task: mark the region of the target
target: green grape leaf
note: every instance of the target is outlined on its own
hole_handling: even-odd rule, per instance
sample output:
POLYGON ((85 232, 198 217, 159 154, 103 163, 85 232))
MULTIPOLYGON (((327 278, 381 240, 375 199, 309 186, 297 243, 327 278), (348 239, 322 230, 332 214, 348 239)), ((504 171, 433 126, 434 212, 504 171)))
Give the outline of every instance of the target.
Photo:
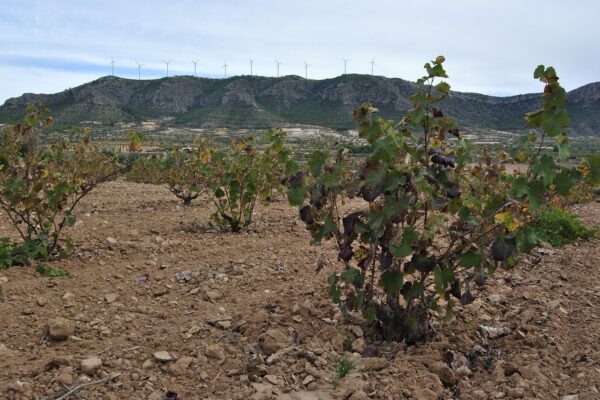
POLYGON ((419 234, 413 226, 408 226, 404 228, 401 242, 399 246, 395 245, 390 245, 390 251, 394 257, 399 258, 405 257, 411 254, 412 250, 411 245, 416 242, 419 238, 419 234))
POLYGON ((380 282, 383 288, 387 294, 393 296, 397 296, 404 283, 403 278, 403 274, 399 271, 388 269, 381 276, 380 282))
POLYGON ((320 243, 324 237, 336 231, 337 227, 330 213, 325 215, 323 226, 322 224, 315 237, 315 241, 316 243, 320 243))
POLYGON ((557 166, 554 160, 550 155, 544 154, 532 164, 532 169, 535 175, 541 177, 543 180, 545 185, 550 185, 552 182, 556 174, 555 169, 556 171, 557 166))
POLYGON ((329 289, 329 295, 333 303, 338 304, 340 303, 342 291, 340 287, 336 285, 332 285, 329 289))
POLYGON ((537 210, 540 206, 544 200, 543 194, 545 193, 545 186, 543 181, 538 179, 530 180, 528 193, 529 199, 529 206, 532 211, 537 210))
POLYGON ((555 184, 556 191, 562 196, 567 196, 569 193, 572 187, 576 182, 572 173, 570 169, 562 168, 560 172, 556 175, 555 184))
POLYGON ((481 265, 483 261, 483 255, 479 253, 473 252, 469 252, 465 253, 456 255, 458 260, 461 266, 466 268, 470 268, 481 265))
POLYGON ((342 281, 352 284, 358 288, 362 287, 364 283, 364 279, 363 275, 360 270, 351 267, 340 273, 340 277, 342 281))
POLYGON ((510 190, 511 191, 509 192, 518 197, 522 197, 527 195, 529 191, 527 177, 523 174, 516 176, 512 181, 512 185, 510 190))
POLYGON ((450 85, 446 82, 440 82, 435 86, 438 91, 446 95, 448 95, 450 90, 450 85))
POLYGON ((293 206, 300 206, 304 203, 305 195, 306 191, 304 187, 300 187, 293 189, 289 189, 287 192, 287 196, 289 204, 293 206))
POLYGON ((519 251, 527 253, 537 246, 539 240, 533 229, 529 226, 525 226, 517 232, 516 236, 517 246, 519 251))
POLYGON ((544 65, 539 65, 534 71, 534 75, 533 73, 534 79, 541 79, 544 77, 545 73, 545 69, 544 65))
POLYGON ((74 226, 74 225, 76 221, 76 216, 71 213, 66 212, 64 215, 64 220, 65 226, 70 227, 74 226))
POLYGON ((434 268, 434 281, 435 289, 438 294, 442 294, 448 286, 448 282, 449 283, 454 280, 454 273, 452 269, 446 266, 440 267, 439 265, 434 268))

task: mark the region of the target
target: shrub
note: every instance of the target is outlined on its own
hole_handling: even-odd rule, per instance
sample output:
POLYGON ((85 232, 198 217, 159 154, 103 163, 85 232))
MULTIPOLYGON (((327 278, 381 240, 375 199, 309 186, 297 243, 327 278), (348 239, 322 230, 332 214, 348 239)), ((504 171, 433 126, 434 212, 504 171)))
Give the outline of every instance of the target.
POLYGON ((581 222, 579 217, 561 208, 552 207, 541 210, 535 214, 535 221, 533 225, 533 229, 538 238, 543 241, 549 243, 554 247, 561 247, 568 243, 575 242, 581 240, 587 240, 593 237, 597 231, 586 228, 581 222))
POLYGON ((198 183, 202 181, 202 177, 198 158, 199 154, 198 151, 187 153, 181 150, 174 150, 164 156, 159 156, 141 157, 136 160, 133 165, 127 176, 129 180, 140 183, 146 183, 164 185, 178 198, 182 200, 184 205, 188 206, 195 199, 200 195, 202 188, 198 183))
POLYGON ((0 208, 7 214, 23 241, 22 247, 35 250, 31 254, 45 258, 51 258, 66 254, 73 243, 69 237, 63 238, 63 229, 74 224, 76 220, 74 210, 79 201, 88 194, 100 183, 118 174, 120 168, 112 159, 90 144, 87 130, 74 131, 69 138, 56 137, 47 145, 40 144, 40 133, 54 122, 45 108, 29 106, 23 124, 6 127, 0 143, 0 208))
POLYGON ((448 78, 443 66, 444 58, 440 57, 424 66, 428 74, 417 81, 418 90, 411 98, 412 108, 397 124, 377 116, 378 110, 366 103, 353 113, 360 137, 368 142, 373 149, 354 172, 349 166, 347 152, 314 151, 303 168, 289 179, 288 201, 299 208, 299 213, 316 244, 326 240, 335 240, 344 269, 329 274, 329 296, 345 312, 360 311, 373 329, 370 333, 387 340, 405 340, 409 342, 425 339, 432 333, 430 321, 433 313, 445 310, 445 315, 451 315, 455 301, 469 304, 473 299, 471 284, 483 284, 486 277, 500 267, 509 269, 516 265, 519 251, 529 251, 537 242, 530 225, 531 213, 552 196, 565 194, 580 176, 576 170, 558 164, 551 156, 540 153, 546 140, 552 139, 556 143, 561 161, 569 157, 569 143, 563 129, 568 125, 568 116, 564 108, 566 94, 559 84, 553 68, 538 67, 533 76, 546 84, 541 109, 525 116, 532 131, 518 140, 511 152, 515 161, 529 163, 528 171, 511 175, 493 160, 509 158, 505 153, 498 157, 485 153, 474 162, 471 144, 462 138, 457 124, 440 110, 438 104, 450 94, 450 85, 438 78, 448 78))
POLYGON ((129 146, 129 151, 133 153, 133 152, 137 152, 141 151, 141 144, 144 139, 144 137, 142 133, 141 132, 132 130, 127 133, 127 137, 130 141, 129 146))
POLYGON ((36 270, 39 274, 51 277, 63 277, 61 276, 73 277, 74 275, 58 268, 51 267, 45 263, 41 263, 36 266, 36 270))
POLYGON ((283 189, 281 177, 286 176, 288 171, 296 168, 294 161, 290 157, 290 151, 284 144, 286 133, 281 130, 270 130, 264 134, 264 139, 267 144, 266 148, 261 151, 257 148, 253 137, 249 135, 246 139, 233 141, 227 150, 218 150, 211 142, 204 140, 199 143, 199 165, 202 177, 194 183, 199 187, 204 187, 216 210, 211 217, 220 227, 228 229, 232 232, 238 232, 250 225, 255 205, 259 200, 270 201, 276 192, 283 189))
POLYGON ((31 260, 46 258, 48 257, 47 250, 43 245, 37 244, 31 240, 27 240, 22 243, 13 243, 7 238, 0 238, 0 270, 15 265, 21 266, 26 264, 31 260))

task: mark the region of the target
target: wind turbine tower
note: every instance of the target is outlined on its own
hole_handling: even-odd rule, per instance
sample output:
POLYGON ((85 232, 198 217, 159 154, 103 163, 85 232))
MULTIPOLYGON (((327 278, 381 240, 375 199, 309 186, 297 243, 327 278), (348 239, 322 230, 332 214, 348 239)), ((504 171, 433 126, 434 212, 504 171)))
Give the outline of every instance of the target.
POLYGON ((166 65, 167 79, 169 76, 169 64, 174 60, 163 60, 163 63, 167 64, 166 65))
POLYGON ((250 66, 250 76, 253 76, 253 60, 251 59, 249 60, 250 66))
POLYGON ((224 63, 225 64, 221 67, 224 68, 224 78, 227 78, 227 71, 228 63, 227 65, 225 61, 224 63))
POLYGON ((371 65, 371 74, 373 77, 374 73, 374 64, 375 66, 374 56, 370 62, 369 62, 371 65))
POLYGON ((276 60, 275 61, 277 65, 277 77, 281 76, 280 75, 280 64, 284 63, 283 62, 276 60))
POLYGON ((111 58, 111 75, 114 76, 114 68, 115 60, 111 58))
POLYGON ((136 61, 136 63, 138 66, 138 80, 141 80, 141 67, 144 65, 136 61))
POLYGON ((347 71, 347 64, 350 60, 351 59, 347 59, 343 58, 344 64, 344 76, 346 75, 347 71))
POLYGON ((310 66, 312 65, 310 65, 305 62, 304 61, 305 71, 305 79, 308 79, 307 75, 308 67, 310 66))
POLYGON ((192 62, 194 65, 194 77, 198 76, 197 75, 197 65, 198 61, 197 60, 193 60, 192 62))

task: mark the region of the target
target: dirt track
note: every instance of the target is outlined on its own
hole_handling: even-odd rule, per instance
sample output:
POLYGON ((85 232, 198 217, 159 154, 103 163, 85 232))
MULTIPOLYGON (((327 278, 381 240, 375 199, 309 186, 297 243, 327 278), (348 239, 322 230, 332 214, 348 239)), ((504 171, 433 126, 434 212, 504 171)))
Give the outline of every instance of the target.
MULTIPOLYGON (((78 250, 72 258, 50 264, 75 274, 75 278, 44 278, 29 268, 14 268, 0 272, 0 394, 9 399, 55 399, 80 382, 110 378, 75 393, 84 399, 162 399, 167 391, 177 392, 179 399, 498 399, 506 398, 557 399, 569 395, 580 395, 566 399, 600 399, 600 239, 559 250, 539 248, 512 273, 500 272, 476 293, 477 301, 456 311, 452 321, 440 321, 434 341, 414 346, 362 342, 360 325, 342 318, 327 298, 325 273, 339 266, 332 246, 310 247, 308 235, 293 209, 282 202, 258 210, 252 230, 241 234, 222 234, 206 226, 211 209, 200 201, 185 209, 164 188, 120 182, 107 183, 80 204, 78 223, 71 232, 78 250), (333 365, 350 343, 366 357, 356 355, 357 367, 343 380, 334 380, 333 365), (49 320, 62 316, 75 326, 69 339, 56 343, 45 333, 49 320), (492 339, 481 336, 480 324, 506 331, 507 335, 492 339), (93 357, 100 358, 103 365, 84 375, 80 361, 93 357), (276 360, 268 359, 268 354, 285 348, 290 351, 276 360), (313 267, 318 260, 325 261, 326 269, 317 276, 313 267)), ((600 203, 591 203, 578 210, 587 223, 600 222, 600 203)), ((1 221, 0 231, 9 232, 7 221, 1 221)))

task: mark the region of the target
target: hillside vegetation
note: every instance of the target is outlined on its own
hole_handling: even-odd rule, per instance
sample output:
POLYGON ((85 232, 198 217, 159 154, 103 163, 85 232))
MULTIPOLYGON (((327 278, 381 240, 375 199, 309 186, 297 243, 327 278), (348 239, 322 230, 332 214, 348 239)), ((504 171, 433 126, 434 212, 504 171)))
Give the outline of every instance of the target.
MULTIPOLYGON (((387 118, 398 119, 410 108, 410 97, 416 88, 413 83, 400 79, 377 76, 351 74, 324 80, 309 80, 296 76, 276 78, 249 76, 239 76, 226 79, 213 79, 182 76, 152 80, 133 80, 110 76, 55 94, 27 94, 7 100, 0 108, 0 123, 13 123, 21 120, 25 104, 38 101, 49 107, 58 121, 66 126, 92 121, 107 124, 166 118, 169 125, 202 127, 257 128, 302 124, 341 129, 352 129, 352 110, 368 100, 387 118)), ((498 97, 453 91, 445 103, 446 114, 461 121, 461 126, 473 129, 519 130, 524 127, 522 115, 536 106, 539 94, 526 94, 508 97, 498 97)), ((569 92, 567 109, 572 118, 571 133, 577 135, 588 135, 600 132, 600 83, 593 83, 569 92)))

